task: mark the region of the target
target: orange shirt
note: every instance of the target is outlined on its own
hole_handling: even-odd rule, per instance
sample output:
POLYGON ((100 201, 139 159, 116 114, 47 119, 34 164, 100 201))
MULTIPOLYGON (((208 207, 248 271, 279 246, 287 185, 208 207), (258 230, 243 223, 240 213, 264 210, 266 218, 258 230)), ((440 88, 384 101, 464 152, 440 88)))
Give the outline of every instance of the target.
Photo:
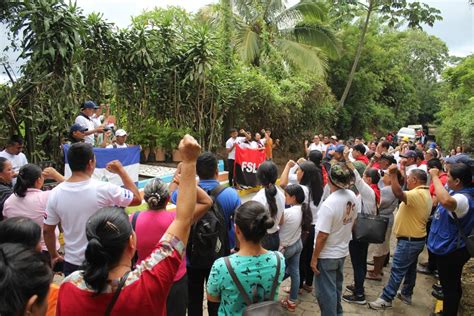
POLYGON ((273 142, 272 138, 267 138, 265 144, 265 151, 266 159, 272 159, 272 156, 273 142))
POLYGON ((56 308, 59 290, 59 286, 53 283, 51 285, 50 283, 50 288, 47 299, 48 301, 48 307, 47 311, 46 316, 55 316, 56 314, 56 308))

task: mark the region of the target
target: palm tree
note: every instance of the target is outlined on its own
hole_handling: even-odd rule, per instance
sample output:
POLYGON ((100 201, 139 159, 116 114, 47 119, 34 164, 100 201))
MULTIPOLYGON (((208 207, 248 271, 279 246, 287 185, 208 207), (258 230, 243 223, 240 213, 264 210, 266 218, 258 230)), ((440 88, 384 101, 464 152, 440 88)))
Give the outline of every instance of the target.
POLYGON ((271 52, 276 52, 284 63, 305 71, 314 73, 323 76, 327 66, 326 62, 328 57, 338 56, 339 46, 333 31, 330 29, 327 17, 327 8, 322 2, 315 0, 303 0, 289 8, 284 0, 221 0, 221 8, 227 8, 230 4, 233 14, 227 16, 231 18, 230 23, 234 25, 233 44, 237 52, 243 61, 255 66, 259 66, 262 58, 267 57, 271 52))

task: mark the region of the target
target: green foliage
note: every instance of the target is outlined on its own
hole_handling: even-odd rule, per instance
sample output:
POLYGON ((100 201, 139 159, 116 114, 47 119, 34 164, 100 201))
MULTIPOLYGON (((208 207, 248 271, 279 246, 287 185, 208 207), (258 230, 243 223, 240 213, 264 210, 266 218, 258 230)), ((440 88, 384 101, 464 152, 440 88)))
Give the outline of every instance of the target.
POLYGON ((444 81, 440 90, 441 106, 441 110, 438 114, 438 120, 439 126, 437 130, 437 135, 444 148, 454 148, 459 145, 473 149, 474 145, 474 55, 470 55, 464 59, 457 65, 447 69, 443 74, 444 81))

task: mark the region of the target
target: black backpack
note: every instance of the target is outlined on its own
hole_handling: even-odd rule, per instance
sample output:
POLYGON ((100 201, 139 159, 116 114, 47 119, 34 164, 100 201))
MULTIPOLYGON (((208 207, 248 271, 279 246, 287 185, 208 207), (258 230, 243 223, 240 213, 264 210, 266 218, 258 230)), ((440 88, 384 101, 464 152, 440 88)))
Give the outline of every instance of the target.
POLYGON ((228 225, 225 219, 223 210, 217 201, 217 197, 226 188, 220 185, 208 192, 207 192, 213 201, 212 205, 199 221, 192 225, 189 239, 186 251, 189 262, 191 267, 196 268, 209 269, 217 258, 226 256, 230 254, 228 235, 228 225))

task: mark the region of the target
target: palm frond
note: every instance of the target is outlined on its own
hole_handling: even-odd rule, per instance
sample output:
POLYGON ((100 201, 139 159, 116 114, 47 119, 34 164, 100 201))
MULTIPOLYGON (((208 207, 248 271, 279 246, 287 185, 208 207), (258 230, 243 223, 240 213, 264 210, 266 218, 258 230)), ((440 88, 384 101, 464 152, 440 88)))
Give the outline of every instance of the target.
POLYGON ((260 39, 258 34, 252 30, 252 28, 248 25, 241 25, 236 31, 235 36, 235 43, 236 49, 240 56, 243 61, 249 63, 253 63, 260 54, 260 39))
POLYGON ((292 64, 296 67, 303 71, 309 72, 318 75, 316 76, 324 77, 326 72, 327 66, 327 60, 325 56, 321 53, 319 49, 313 46, 308 45, 287 39, 278 39, 276 43, 285 58, 292 64))
POLYGON ((330 28, 323 24, 315 24, 317 23, 310 24, 302 23, 290 29, 283 29, 279 32, 285 37, 292 40, 308 45, 314 46, 319 48, 324 51, 327 55, 332 58, 336 58, 339 56, 341 48, 340 43, 334 33, 330 28))
POLYGON ((323 3, 316 0, 303 0, 298 3, 276 15, 273 20, 275 24, 280 25, 291 26, 303 21, 303 19, 315 19, 321 21, 325 21, 327 16, 327 9, 323 3))

